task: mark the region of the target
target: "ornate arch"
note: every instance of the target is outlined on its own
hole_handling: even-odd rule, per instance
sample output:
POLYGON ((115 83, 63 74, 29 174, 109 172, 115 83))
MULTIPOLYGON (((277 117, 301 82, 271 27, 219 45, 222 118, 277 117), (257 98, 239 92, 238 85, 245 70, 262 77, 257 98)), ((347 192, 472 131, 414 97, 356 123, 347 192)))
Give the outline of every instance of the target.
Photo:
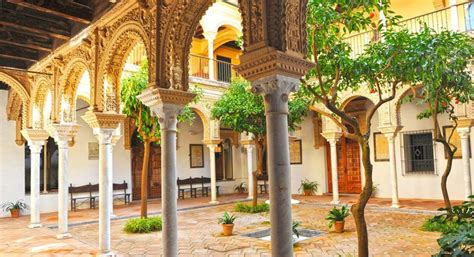
POLYGON ((212 139, 211 138, 210 118, 210 113, 204 111, 202 107, 198 105, 194 104, 191 108, 200 118, 202 122, 203 126, 203 131, 204 131, 203 135, 203 139, 204 141, 212 139))
POLYGON ((32 116, 31 118, 33 123, 38 122, 39 127, 42 127, 46 124, 43 124, 45 119, 44 115, 44 111, 46 99, 47 95, 53 91, 52 84, 49 80, 44 77, 41 77, 36 80, 35 80, 33 84, 32 95, 32 116), (39 112, 40 117, 40 121, 35 121, 34 112, 34 108, 36 107, 39 112))
POLYGON ((22 128, 27 128, 30 124, 30 111, 29 113, 30 107, 29 108, 30 103, 30 95, 26 86, 26 85, 22 84, 18 79, 4 72, 0 72, 0 81, 10 86, 20 98, 22 103, 22 128))
POLYGON ((135 20, 133 20, 123 23, 115 22, 120 26, 115 29, 109 43, 106 47, 102 55, 101 61, 99 65, 98 82, 98 95, 104 97, 104 91, 103 93, 105 79, 112 85, 114 94, 112 97, 116 100, 112 100, 105 98, 102 102, 104 103, 105 111, 111 110, 119 112, 120 106, 119 98, 120 92, 119 85, 124 66, 130 53, 139 41, 144 44, 149 62, 149 74, 151 74, 152 68, 150 67, 151 53, 150 39, 141 23, 135 20), (111 106, 107 106, 107 101, 111 101, 111 106))

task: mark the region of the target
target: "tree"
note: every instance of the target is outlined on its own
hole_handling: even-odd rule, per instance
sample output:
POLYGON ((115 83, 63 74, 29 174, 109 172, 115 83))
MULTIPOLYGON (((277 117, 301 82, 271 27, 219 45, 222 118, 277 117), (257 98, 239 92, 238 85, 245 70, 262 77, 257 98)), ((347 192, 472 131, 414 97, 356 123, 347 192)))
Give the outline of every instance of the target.
MULTIPOLYGON (((141 179, 141 217, 147 218, 148 183, 148 176, 150 152, 151 144, 160 144, 160 127, 158 117, 153 115, 149 107, 145 105, 137 98, 148 85, 148 64, 145 60, 141 65, 139 71, 131 74, 131 75, 123 79, 121 85, 121 94, 122 112, 133 120, 137 129, 139 139, 143 142, 144 148, 144 152, 141 179)), ((191 121, 194 119, 194 115, 192 111, 189 107, 185 107, 183 111, 178 117, 178 122, 191 121)), ((198 101, 199 97, 198 93, 194 101, 198 101)))
MULTIPOLYGON (((257 168, 253 175, 253 185, 248 185, 253 187, 253 206, 257 206, 257 176, 261 175, 263 170, 264 153, 266 148, 266 123, 264 103, 262 97, 252 93, 250 89, 250 84, 246 81, 242 79, 233 80, 227 92, 216 102, 211 110, 213 119, 219 119, 222 125, 232 128, 235 132, 242 133, 252 134, 256 146, 257 162, 257 168)), ((302 93, 296 93, 291 96, 289 102, 289 113, 288 122, 290 130, 295 130, 298 124, 302 122, 308 111, 309 98, 305 97, 302 93)))
POLYGON ((452 211, 447 186, 447 181, 450 174, 455 153, 458 149, 451 141, 458 124, 455 112, 455 105, 462 104, 474 100, 474 89, 471 77, 468 71, 469 66, 474 54, 474 40, 469 36, 460 32, 444 31, 437 33, 426 26, 416 36, 414 48, 416 49, 416 66, 417 81, 423 86, 418 90, 414 87, 412 93, 407 100, 414 100, 419 104, 426 108, 416 116, 419 119, 431 118, 434 128, 434 141, 442 144, 447 157, 447 163, 441 179, 441 186, 445 207, 450 213, 452 211), (439 121, 439 116, 446 113, 454 124, 452 131, 447 135, 442 133, 439 121))
POLYGON ((303 85, 313 98, 313 102, 317 102, 323 105, 328 111, 318 107, 314 109, 331 120, 340 127, 345 137, 357 141, 361 148, 365 179, 364 186, 357 202, 351 206, 351 212, 355 221, 358 238, 358 256, 369 256, 367 224, 365 218, 365 208, 372 193, 373 180, 372 175, 373 166, 370 160, 369 138, 371 133, 371 121, 378 109, 384 104, 394 100, 397 91, 403 84, 413 82, 415 72, 411 58, 413 36, 405 30, 397 32, 391 30, 384 32, 381 23, 377 24, 372 21, 376 13, 383 12, 387 19, 387 24, 394 24, 399 17, 389 10, 389 1, 371 0, 310 0, 308 7, 307 25, 308 29, 309 57, 314 60, 314 66, 301 81, 303 85), (379 99, 368 109, 365 120, 358 120, 354 117, 345 113, 339 97, 341 92, 356 91, 362 88, 366 88, 379 99), (373 31, 375 39, 383 33, 384 40, 370 43, 358 57, 351 57, 351 47, 344 39, 350 35, 365 31, 373 31))

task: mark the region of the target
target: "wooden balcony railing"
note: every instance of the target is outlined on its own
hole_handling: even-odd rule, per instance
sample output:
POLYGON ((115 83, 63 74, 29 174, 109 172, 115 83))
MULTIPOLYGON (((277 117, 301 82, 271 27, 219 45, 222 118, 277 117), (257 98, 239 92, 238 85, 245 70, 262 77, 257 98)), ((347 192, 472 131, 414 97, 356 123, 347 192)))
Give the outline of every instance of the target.
MULTIPOLYGON (((408 29, 409 32, 415 33, 420 31, 424 24, 436 31, 449 30, 453 30, 463 32, 470 32, 474 31, 474 2, 466 2, 435 11, 398 22, 396 29, 408 29)), ((379 37, 375 31, 371 30, 352 35, 343 40, 351 46, 352 52, 352 56, 354 57, 362 53, 366 45, 372 42, 379 40, 379 37)))

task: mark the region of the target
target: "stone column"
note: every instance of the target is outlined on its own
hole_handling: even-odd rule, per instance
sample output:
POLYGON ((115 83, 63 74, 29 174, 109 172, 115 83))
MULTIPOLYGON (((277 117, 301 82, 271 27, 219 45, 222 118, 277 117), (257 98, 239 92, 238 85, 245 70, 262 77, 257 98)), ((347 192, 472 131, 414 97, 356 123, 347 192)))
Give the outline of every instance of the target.
POLYGON ((72 237, 68 232, 68 189, 69 183, 68 176, 69 178, 68 155, 68 143, 80 129, 80 126, 75 124, 66 123, 64 124, 52 124, 50 130, 50 134, 55 140, 58 146, 58 233, 57 238, 62 239, 72 237))
POLYGON ((247 186, 248 190, 248 198, 251 199, 253 198, 253 189, 254 191, 253 182, 253 170, 254 172, 253 165, 253 145, 249 144, 245 145, 245 146, 247 153, 247 162, 248 182, 247 186))
POLYGON ((41 151, 45 141, 49 136, 46 130, 40 129, 26 129, 21 131, 21 132, 27 141, 30 149, 30 160, 31 158, 30 170, 30 228, 36 228, 41 227, 40 212, 40 165, 41 151))
POLYGON ((457 1, 455 0, 449 0, 450 9, 451 25, 451 30, 454 31, 458 31, 459 29, 459 23, 458 16, 457 5, 456 7, 457 1))
POLYGON ((333 199, 330 204, 339 204, 339 199, 338 178, 338 171, 337 142, 340 138, 342 133, 336 132, 332 133, 322 133, 323 135, 329 143, 330 145, 330 153, 331 167, 332 187, 333 199))
POLYGON ((392 199, 392 203, 391 208, 399 208, 398 182, 397 175, 396 157, 395 138, 396 134, 401 130, 402 126, 389 126, 387 127, 381 127, 379 128, 386 138, 387 138, 389 151, 389 159, 390 173, 391 183, 392 199))
POLYGON ((102 255, 109 256, 114 255, 111 251, 111 241, 110 224, 113 202, 113 177, 112 162, 113 158, 112 149, 112 140, 114 132, 121 122, 125 119, 125 115, 107 113, 103 113, 88 111, 82 118, 93 130, 99 141, 99 248, 102 255))
POLYGON ((209 69, 209 79, 211 80, 215 80, 215 69, 214 50, 214 39, 216 38, 217 32, 208 31, 203 33, 208 42, 208 49, 209 69))
POLYGON ((208 143, 207 146, 209 148, 210 160, 210 167, 211 187, 211 199, 210 203, 212 204, 216 204, 218 203, 217 198, 217 188, 216 173, 215 156, 215 152, 218 145, 216 141, 215 143, 208 143))
MULTIPOLYGON (((116 134, 115 132, 112 136, 111 142, 111 146, 109 149, 111 158, 109 159, 109 163, 108 165, 113 172, 113 150, 115 147, 118 141, 120 140, 121 136, 120 134, 117 134, 117 130, 115 130, 116 134)), ((112 219, 113 218, 117 216, 114 213, 114 204, 113 191, 112 194, 110 196, 111 205, 111 209, 110 214, 112 219)), ((112 179, 112 184, 113 182, 113 177, 112 179)))
POLYGON ((469 143, 470 127, 461 127, 457 129, 457 131, 460 135, 461 141, 462 161, 463 165, 464 177, 464 183, 466 200, 468 200, 468 196, 472 195, 471 169, 470 166, 470 150, 469 143))
POLYGON ((159 118, 161 133, 162 189, 162 208, 163 230, 162 236, 163 240, 163 256, 174 257, 178 256, 178 242, 177 211, 177 195, 176 152, 176 141, 177 119, 178 115, 186 104, 190 103, 195 96, 194 94, 182 91, 150 87, 139 96, 139 99, 153 111, 159 118))

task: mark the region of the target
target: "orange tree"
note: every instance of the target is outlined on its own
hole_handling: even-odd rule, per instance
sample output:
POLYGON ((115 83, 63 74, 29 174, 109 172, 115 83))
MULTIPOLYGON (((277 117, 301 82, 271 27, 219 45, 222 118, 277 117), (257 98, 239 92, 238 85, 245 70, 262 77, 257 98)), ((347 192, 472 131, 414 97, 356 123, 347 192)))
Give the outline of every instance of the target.
POLYGON ((447 187, 447 181, 450 174, 455 153, 458 149, 451 141, 454 133, 457 127, 457 118, 455 114, 455 105, 465 103, 474 100, 474 89, 468 69, 474 54, 474 42, 471 37, 463 33, 448 31, 443 31, 438 33, 425 26, 416 36, 413 47, 414 47, 416 56, 416 78, 418 83, 423 86, 418 90, 413 88, 412 93, 406 100, 411 100, 424 107, 423 111, 417 115, 418 120, 427 118, 432 120, 434 129, 434 141, 443 145, 447 158, 447 163, 441 179, 441 187, 446 210, 450 213, 452 210, 447 187), (446 134, 442 133, 439 121, 440 114, 447 114, 454 125, 450 133, 446 134))
MULTIPOLYGON (((255 172, 253 172, 253 185, 248 185, 253 187, 253 200, 252 205, 254 208, 257 204, 257 176, 261 174, 263 170, 264 154, 266 147, 266 124, 264 103, 262 97, 251 92, 251 88, 249 83, 242 79, 236 79, 232 81, 228 90, 213 106, 211 112, 214 119, 219 119, 222 125, 232 128, 235 132, 242 133, 252 134, 256 146, 257 162, 257 167, 255 172)), ((289 130, 295 130, 298 125, 302 122, 308 111, 309 98, 303 95, 300 91, 290 97, 289 104, 289 114, 288 118, 289 130)))
MULTIPOLYGON (((143 142, 144 150, 143 162, 141 176, 141 217, 146 218, 147 214, 148 184, 148 176, 150 152, 151 144, 159 144, 160 140, 160 127, 157 115, 153 115, 149 107, 145 105, 137 98, 148 85, 148 65, 146 61, 142 63, 138 72, 133 73, 129 76, 124 78, 121 83, 121 94, 122 112, 132 118, 137 129, 139 139, 143 142)), ((178 122, 192 121, 195 117, 191 109, 186 106, 183 111, 178 117, 178 122)), ((194 102, 199 100, 201 94, 196 90, 197 96, 194 100, 194 102)))
POLYGON ((314 102, 321 103, 325 108, 315 108, 320 114, 330 119, 339 126, 345 137, 355 140, 360 145, 362 154, 361 159, 364 168, 365 180, 364 186, 357 202, 350 207, 355 222, 358 238, 358 256, 369 256, 367 224, 365 217, 365 208, 372 193, 373 180, 372 175, 373 168, 370 158, 369 138, 371 133, 371 124, 373 116, 382 105, 393 100, 399 88, 414 81, 414 73, 412 47, 413 35, 404 30, 396 32, 391 30, 384 32, 381 25, 372 21, 376 13, 383 12, 389 25, 395 23, 399 16, 395 16, 389 9, 389 0, 310 0, 308 7, 307 25, 308 29, 309 58, 314 59, 314 66, 302 80, 302 84, 312 97, 314 102), (373 106, 368 108, 365 120, 359 120, 344 112, 339 93, 350 91, 354 92, 363 89, 370 91, 378 100, 373 106), (363 53, 356 57, 351 56, 352 49, 344 38, 365 31, 374 31, 374 39, 382 35, 385 40, 375 41, 366 46, 363 53), (368 128, 362 132, 362 127, 368 128))

